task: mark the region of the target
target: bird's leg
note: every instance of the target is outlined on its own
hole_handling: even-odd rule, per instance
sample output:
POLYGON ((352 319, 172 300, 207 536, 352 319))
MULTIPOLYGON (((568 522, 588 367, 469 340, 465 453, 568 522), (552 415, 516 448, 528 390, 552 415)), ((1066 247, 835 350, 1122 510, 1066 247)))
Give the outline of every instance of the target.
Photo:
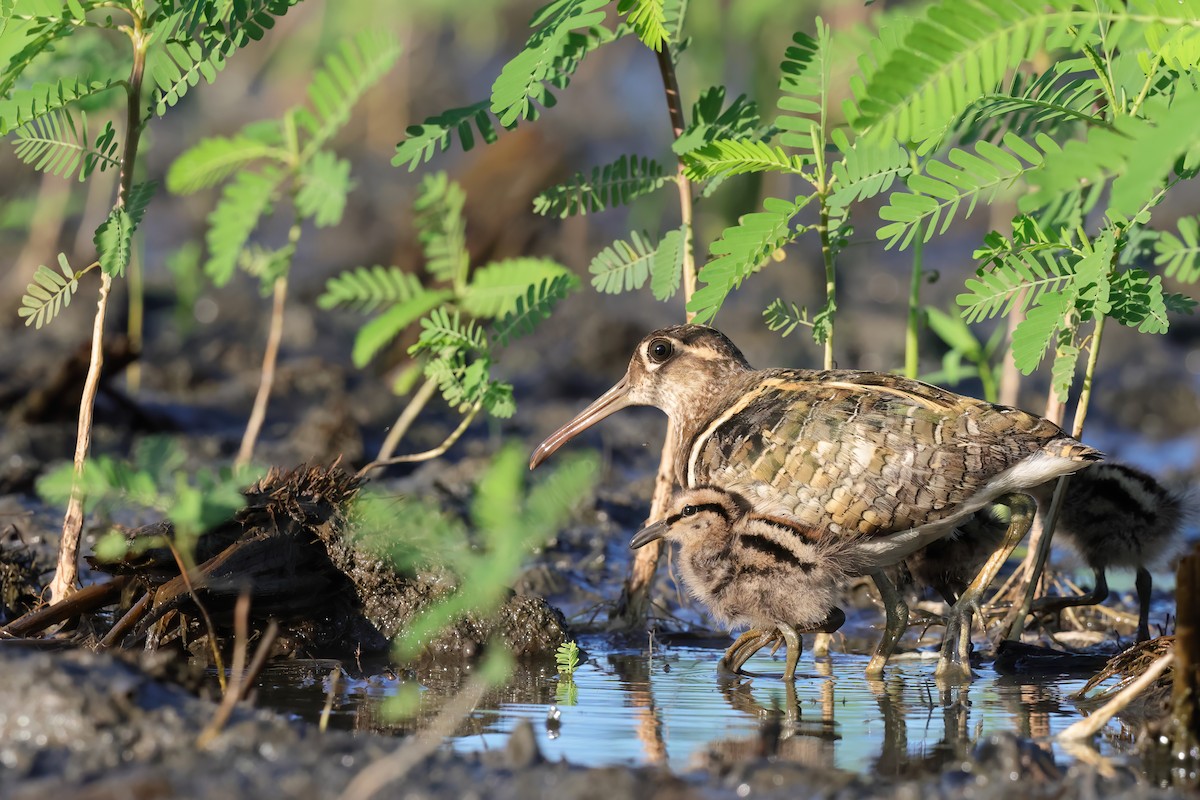
POLYGON ((947 617, 946 632, 935 674, 937 678, 966 679, 972 677, 969 663, 972 614, 979 604, 979 600, 1013 550, 1026 534, 1031 526, 1036 510, 1036 504, 1032 498, 1024 494, 1010 494, 996 500, 1010 509, 1010 521, 1001 544, 985 563, 976 576, 951 608, 947 617))
POLYGON ((802 643, 799 635, 791 625, 781 624, 777 627, 787 643, 787 650, 783 680, 787 682, 794 681, 796 667, 802 651, 802 643))
POLYGON ((821 632, 815 635, 813 640, 812 651, 814 658, 828 658, 829 652, 833 637, 829 633, 821 632))
POLYGON ((882 572, 874 572, 869 575, 875 583, 881 597, 885 612, 885 627, 883 635, 867 667, 866 673, 869 678, 878 678, 882 676, 887 661, 907 626, 909 610, 904 600, 890 579, 882 572))
POLYGON ((1057 596, 1050 596, 1037 599, 1031 607, 1031 611, 1040 612, 1057 612, 1069 607, 1086 606, 1099 604, 1105 601, 1109 594, 1105 571, 1099 568, 1094 568, 1094 585, 1091 591, 1079 595, 1057 596))
POLYGON ((1150 572, 1143 567, 1138 567, 1135 584, 1139 602, 1139 617, 1137 633, 1137 641, 1141 642, 1150 639, 1148 621, 1152 589, 1152 578, 1150 572))
POLYGON ((739 673, 742 667, 754 654, 777 639, 779 635, 777 630, 766 631, 751 629, 742 634, 727 650, 719 663, 719 667, 735 673, 739 673))

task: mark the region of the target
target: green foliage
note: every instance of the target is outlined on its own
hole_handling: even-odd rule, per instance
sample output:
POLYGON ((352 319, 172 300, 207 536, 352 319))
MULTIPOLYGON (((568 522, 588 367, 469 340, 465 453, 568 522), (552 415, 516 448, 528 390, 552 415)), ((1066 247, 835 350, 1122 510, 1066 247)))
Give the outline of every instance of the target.
POLYGON ((208 83, 212 83, 230 56, 249 43, 261 40, 267 31, 274 27, 275 18, 285 15, 299 0, 172 0, 161 3, 160 42, 148 54, 146 76, 152 88, 150 105, 154 113, 161 116, 203 78, 208 83))
POLYGON ((1193 217, 1184 217, 1179 220, 1178 225, 1179 236, 1164 231, 1157 239, 1154 244, 1156 266, 1165 265, 1165 274, 1169 277, 1175 277, 1186 283, 1194 283, 1200 279, 1200 219, 1193 217))
POLYGON ((654 295, 659 300, 668 300, 678 289, 681 277, 684 251, 684 235, 681 228, 669 232, 658 244, 634 231, 628 242, 618 240, 599 253, 589 265, 593 286, 597 291, 614 294, 641 289, 650 278, 654 295))
POLYGON ((463 614, 470 612, 485 613, 500 607, 506 589, 529 550, 542 544, 559 529, 579 502, 589 494, 598 474, 599 462, 592 455, 568 457, 549 475, 532 487, 524 487, 525 459, 523 448, 514 445, 502 449, 480 481, 470 505, 470 523, 478 538, 478 545, 460 549, 458 590, 420 614, 396 642, 401 658, 411 658, 432 635, 463 614))
POLYGON ((773 128, 766 131, 760 130, 760 119, 757 104, 740 95, 725 107, 726 88, 722 86, 714 86, 704 91, 693 105, 691 119, 688 126, 672 144, 672 150, 676 155, 681 156, 715 140, 724 139, 745 140, 759 138, 774 132, 773 128))
MULTIPOLYGON (((0 135, 6 135, 15 129, 36 125, 42 119, 83 101, 108 91, 117 83, 113 80, 85 80, 67 78, 52 84, 40 84, 28 89, 19 90, 10 94, 5 90, 0 101, 0 135)), ((87 137, 81 136, 85 142, 87 137)))
POLYGON ((933 159, 924 162, 924 173, 910 175, 906 183, 911 193, 892 193, 888 204, 880 210, 880 217, 891 222, 878 230, 877 238, 888 240, 888 249, 900 242, 900 249, 908 247, 918 229, 924 229, 924 241, 928 242, 934 235, 945 233, 965 202, 964 218, 971 215, 980 199, 989 204, 993 202, 998 192, 1010 186, 1027 173, 1045 165, 1047 158, 1059 155, 1059 147, 1048 137, 1039 133, 1033 146, 1011 132, 1003 137, 1004 149, 985 140, 976 142, 974 154, 959 148, 952 148, 948 155, 949 164, 933 159))
POLYGON ((589 176, 579 172, 565 183, 542 192, 534 200, 534 209, 539 215, 563 217, 600 212, 614 206, 625 205, 660 188, 673 179, 658 162, 648 158, 622 155, 614 163, 594 168, 589 176))
POLYGON ((815 39, 800 31, 793 35, 793 45, 787 48, 781 67, 780 96, 778 104, 780 112, 775 124, 781 130, 780 141, 786 146, 810 154, 809 161, 824 149, 827 136, 826 123, 829 101, 828 95, 832 65, 829 59, 830 49, 830 31, 819 17, 816 21, 818 35, 815 39))
POLYGON ((465 281, 469 265, 463 211, 466 195, 458 184, 451 181, 446 173, 439 172, 422 179, 414 205, 414 222, 418 229, 418 238, 426 257, 426 268, 436 280, 459 286, 465 281))
POLYGON ((871 198, 889 190, 897 179, 904 178, 912 172, 908 154, 897 142, 875 142, 860 139, 851 144, 843 130, 834 130, 830 136, 843 158, 832 166, 836 190, 828 198, 829 208, 840 212, 855 202, 871 198))
POLYGON ((779 333, 782 338, 787 338, 797 327, 803 326, 811 330, 814 341, 822 345, 827 340, 831 330, 833 316, 836 308, 828 302, 810 319, 807 307, 799 307, 794 303, 788 303, 777 297, 763 312, 764 322, 769 330, 779 333))
POLYGON ((432 159, 435 153, 443 152, 450 147, 454 133, 458 135, 462 150, 469 151, 476 145, 473 125, 482 142, 490 144, 498 138, 490 116, 488 101, 482 101, 469 106, 449 110, 428 118, 420 125, 410 126, 406 131, 407 138, 398 144, 392 164, 396 166, 407 164, 410 171, 432 159))
POLYGON ((608 0, 554 0, 536 13, 530 25, 534 30, 523 50, 506 64, 492 86, 490 109, 505 127, 510 127, 521 119, 535 119, 537 113, 535 103, 545 107, 556 102, 545 84, 560 86, 562 75, 571 73, 581 58, 572 49, 579 49, 579 44, 568 36, 571 32, 600 25, 604 20, 603 8, 608 0), (565 61, 573 61, 569 69, 564 70, 562 66, 565 61))
POLYGON ((79 288, 79 279, 89 268, 76 272, 69 264, 65 254, 59 253, 58 260, 61 275, 44 265, 39 266, 26 290, 18 315, 24 319, 27 326, 32 324, 39 329, 50 322, 65 308, 69 306, 72 297, 79 288))
POLYGON ((711 251, 715 258, 707 263, 698 274, 698 280, 706 285, 695 293, 687 306, 688 310, 695 313, 694 321, 699 325, 713 318, 729 294, 748 277, 762 268, 778 249, 792 240, 795 234, 790 225, 791 221, 811 200, 811 195, 790 202, 771 197, 764 201, 764 211, 745 215, 739 225, 726 229, 719 240, 712 244, 711 251))
MULTIPOLYGON (((209 253, 204 270, 217 285, 226 285, 241 265, 269 286, 276 278, 287 273, 300 229, 295 226, 289 236, 289 247, 276 249, 273 259, 246 258, 253 234, 283 196, 292 199, 297 227, 301 220, 311 220, 318 228, 340 224, 352 184, 349 163, 323 148, 349 118, 350 111, 367 90, 392 68, 399 54, 399 43, 387 32, 368 31, 340 44, 327 56, 310 81, 308 91, 310 107, 293 107, 278 121, 252 123, 233 136, 204 139, 178 157, 168 170, 167 185, 172 192, 184 194, 223 184, 220 198, 209 216, 206 240, 209 253)), ((258 24, 257 35, 263 34, 262 21, 252 14, 224 24, 258 24)), ((217 6, 207 6, 202 18, 219 10, 217 6)), ((272 5, 271 0, 257 0, 264 8, 272 5)))
POLYGON ((619 0, 618 13, 626 16, 627 20, 643 43, 652 50, 659 51, 670 42, 670 34, 668 29, 663 0, 619 0))
POLYGON ((69 109, 63 108, 36 118, 19 129, 14 138, 15 153, 20 160, 40 171, 68 179, 77 174, 80 182, 85 181, 96 169, 119 168, 120 160, 117 154, 118 143, 114 140, 115 131, 111 123, 107 123, 104 129, 93 142, 88 131, 86 114, 81 113, 78 125, 69 109))
POLYGON ((558 673, 562 676, 569 679, 573 677, 574 673, 580 662, 579 657, 580 650, 576 642, 572 641, 568 641, 560 645, 556 653, 556 664, 558 673))
POLYGON ((798 156, 789 156, 779 147, 764 142, 751 140, 717 139, 688 152, 683 157, 688 178, 698 181, 716 177, 725 177, 752 172, 779 172, 802 174, 806 161, 798 156))
MULTIPOLYGON (((368 313, 383 309, 360 329, 354 344, 353 361, 362 368, 411 325, 419 321, 423 331, 408 353, 419 360, 426 378, 435 380, 447 403, 465 413, 479 407, 496 417, 510 417, 514 410, 511 386, 491 377, 495 346, 505 346, 513 338, 533 330, 579 282, 561 265, 543 258, 516 258, 485 264, 472 271, 467 250, 464 210, 465 195, 461 187, 441 172, 423 178, 414 203, 414 220, 425 257, 429 283, 396 267, 357 267, 331 279, 317 303, 323 308, 345 307, 368 313)), ((406 391, 414 373, 401 386, 406 391)))
MULTIPOLYGON (((86 494, 88 512, 100 509, 137 507, 160 513, 174 525, 176 540, 181 543, 185 557, 190 557, 191 542, 206 529, 231 518, 246 502, 240 490, 261 476, 261 470, 250 469, 190 470, 186 468, 189 456, 167 437, 149 437, 136 443, 130 462, 99 455, 87 462, 79 486, 86 494)), ((38 494, 48 503, 65 505, 71 495, 74 477, 72 465, 68 463, 43 475, 37 482, 38 494)), ((108 541, 108 554, 115 559, 125 554, 123 547, 113 548, 113 541, 108 541)), ((124 537, 119 537, 116 544, 124 545, 124 537)))
POLYGON ((1052 42, 1062 42, 1069 26, 1092 26, 1102 18, 1102 11, 1077 9, 1071 0, 1051 0, 1047 3, 1021 0, 993 4, 984 0, 944 0, 931 6, 906 35, 902 46, 894 50, 867 82, 858 103, 859 116, 854 123, 858 131, 887 139, 921 142, 938 135, 978 97, 1002 84, 1006 72, 1015 68, 1052 42))

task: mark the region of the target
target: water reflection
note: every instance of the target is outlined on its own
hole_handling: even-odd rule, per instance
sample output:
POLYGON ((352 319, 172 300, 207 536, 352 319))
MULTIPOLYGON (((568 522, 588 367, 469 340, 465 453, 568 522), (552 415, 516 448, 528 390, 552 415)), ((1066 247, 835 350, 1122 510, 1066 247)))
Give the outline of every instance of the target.
MULTIPOLYGON (((890 668, 884 681, 868 681, 863 675, 867 657, 842 654, 801 663, 801 674, 794 684, 779 679, 783 661, 759 654, 746 665, 752 676, 718 676, 720 649, 694 646, 614 647, 610 639, 580 641, 592 658, 577 670, 572 685, 562 683, 551 667, 520 669, 509 683, 488 693, 482 706, 459 726, 452 744, 463 751, 502 747, 517 719, 532 720, 545 756, 587 765, 630 764, 667 764, 677 769, 700 766, 716 767, 749 757, 768 756, 800 764, 838 767, 865 774, 904 777, 969 760, 976 746, 993 733, 1011 732, 1027 739, 1064 765, 1080 757, 1052 744, 1052 736, 1081 716, 1068 696, 1084 683, 1080 678, 1002 676, 984 667, 972 683, 939 687, 933 677, 934 661, 907 661, 890 668)), ((403 733, 435 714, 446 698, 453 697, 471 673, 442 667, 399 676, 377 671, 364 677, 348 666, 331 696, 329 674, 338 662, 293 662, 265 673, 258 691, 258 702, 316 722, 328 704, 330 727, 403 733), (405 692, 420 694, 415 720, 398 722, 383 710, 385 702, 405 692)), ((1119 755, 1129 744, 1109 735, 1098 741, 1101 755, 1119 755)))

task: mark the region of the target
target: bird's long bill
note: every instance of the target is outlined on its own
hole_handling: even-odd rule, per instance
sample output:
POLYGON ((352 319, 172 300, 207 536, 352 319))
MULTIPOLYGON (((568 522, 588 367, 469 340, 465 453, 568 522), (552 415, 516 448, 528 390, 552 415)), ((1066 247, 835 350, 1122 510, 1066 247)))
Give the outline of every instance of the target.
POLYGON ((575 417, 545 439, 532 453, 529 465, 530 470, 535 468, 565 443, 582 431, 610 415, 630 405, 628 396, 629 378, 627 373, 623 378, 575 417))
POLYGON ((666 521, 662 520, 651 525, 643 529, 633 536, 630 542, 631 549, 638 549, 647 544, 663 537, 667 531, 668 525, 666 521))

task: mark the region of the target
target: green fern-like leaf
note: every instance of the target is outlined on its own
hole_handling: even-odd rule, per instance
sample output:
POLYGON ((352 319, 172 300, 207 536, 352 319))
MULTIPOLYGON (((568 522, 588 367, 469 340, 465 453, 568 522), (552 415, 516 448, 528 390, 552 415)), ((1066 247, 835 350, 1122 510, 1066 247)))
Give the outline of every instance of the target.
POLYGON ((714 140, 685 154, 682 159, 686 167, 686 174, 689 179, 696 181, 719 177, 725 177, 752 172, 782 172, 796 174, 803 174, 804 159, 798 156, 788 156, 781 148, 764 142, 751 140, 714 140))
POLYGON ((899 243, 901 250, 907 247, 923 223, 925 228, 924 241, 928 241, 936 234, 944 234, 960 210, 965 208, 963 216, 969 217, 980 199, 990 204, 1000 190, 1040 167, 1059 152, 1057 144, 1041 133, 1035 139, 1036 147, 1010 132, 1003 139, 1004 149, 987 141, 976 142, 974 155, 960 148, 952 149, 948 156, 949 164, 934 160, 925 163, 926 173, 909 175, 908 182, 909 193, 893 193, 879 213, 881 218, 890 222, 877 231, 877 239, 887 239, 889 249, 899 243))
POLYGON ((958 127, 962 140, 983 139, 994 141, 1006 130, 1026 138, 1036 132, 1052 134, 1072 125, 1111 127, 1106 120, 1093 111, 1100 88, 1095 77, 1068 77, 1075 63, 1059 63, 1039 76, 1016 71, 1005 91, 985 93, 971 104, 958 127))
POLYGON ((899 46, 874 73, 859 98, 856 129, 875 137, 920 142, 937 135, 972 102, 1001 85, 1006 73, 1034 55, 1071 26, 1091 27, 1105 15, 1099 7, 1089 10, 1077 8, 1071 0, 1015 0, 996 4, 985 0, 943 0, 930 7, 925 17, 916 23, 899 46))
POLYGON ((150 94, 152 111, 158 116, 165 114, 168 108, 175 107, 190 88, 197 85, 202 78, 209 84, 214 82, 218 73, 225 68, 226 58, 232 48, 222 47, 207 52, 198 41, 187 39, 167 39, 159 46, 151 49, 147 59, 145 72, 148 84, 153 88, 150 94))
POLYGON ((224 187, 220 200, 208 217, 209 226, 206 237, 209 255, 204 268, 206 274, 219 286, 226 284, 232 277, 237 267, 239 255, 262 216, 269 210, 283 174, 275 168, 267 168, 260 172, 242 171, 224 187))
POLYGON ((663 0, 619 0, 618 13, 626 16, 628 24, 632 26, 643 43, 652 50, 657 52, 670 42, 670 35, 667 28, 663 0))
POLYGON ((459 184, 450 180, 446 173, 439 172, 426 176, 420 184, 414 205, 415 223, 426 260, 426 268, 438 280, 458 286, 464 283, 469 265, 463 212, 465 193, 459 184))
POLYGON ((544 106, 548 93, 545 84, 557 76, 556 63, 566 46, 571 43, 567 35, 573 31, 603 24, 605 0, 553 0, 535 14, 530 26, 534 31, 522 51, 505 65, 493 84, 490 109, 505 127, 511 126, 521 119, 530 119, 536 112, 533 101, 540 101, 544 106))
POLYGON ((816 22, 817 35, 815 39, 802 32, 794 33, 792 45, 788 47, 781 65, 780 96, 778 107, 781 112, 774 123, 782 132, 779 138, 782 145, 811 154, 823 150, 826 139, 826 113, 828 109, 830 80, 832 67, 829 57, 830 49, 830 30, 818 16, 816 22))
POLYGON ((32 324, 38 329, 53 320, 65 308, 69 306, 72 297, 79 287, 78 279, 82 272, 76 273, 70 266, 64 253, 58 255, 58 263, 62 275, 43 265, 39 266, 23 297, 21 306, 18 310, 19 317, 24 318, 27 326, 32 324))
POLYGON ((288 158, 282 150, 262 138, 243 134, 232 137, 214 137, 204 139, 180 155, 171 165, 167 174, 166 183, 169 191, 178 194, 187 194, 214 186, 224 181, 231 175, 263 159, 283 162, 288 158))
POLYGON ((542 192, 534 200, 534 211, 542 216, 552 215, 561 218, 578 214, 596 213, 618 205, 625 205, 640 197, 657 190, 673 179, 659 163, 650 158, 624 155, 611 164, 593 168, 589 177, 580 172, 565 183, 542 192))
POLYGON ((566 275, 570 281, 577 283, 573 275, 563 266, 549 259, 533 258, 514 258, 491 263, 474 271, 461 301, 462 309, 476 318, 491 319, 502 317, 516 311, 519 302, 527 296, 529 289, 545 281, 566 275))
POLYGON ((1143 269, 1131 269, 1114 276, 1110 292, 1112 299, 1111 316, 1125 326, 1137 328, 1141 333, 1165 334, 1169 328, 1168 309, 1162 287, 1161 276, 1152 276, 1143 269))
POLYGON ((1073 277, 1073 264, 1065 258, 1055 254, 1055 249, 1030 248, 1007 254, 992 269, 982 268, 965 283, 966 292, 957 295, 956 302, 964 308, 964 316, 968 323, 990 318, 1002 313, 1008 315, 1018 303, 1022 310, 1039 300, 1042 294, 1059 292, 1073 277))
POLYGON ((620 240, 605 248, 594 258, 589 266, 589 271, 593 277, 591 282, 596 291, 609 294, 615 294, 638 290, 644 286, 651 273, 651 266, 654 261, 657 247, 655 243, 644 235, 633 231, 628 242, 620 240))
POLYGON ((157 26, 163 33, 154 42, 148 54, 145 72, 149 89, 150 108, 159 116, 178 103, 190 88, 196 86, 201 78, 210 84, 224 67, 228 58, 245 45, 262 39, 274 25, 277 18, 286 14, 299 0, 195 0, 178 4, 166 3, 161 10, 165 18, 157 26))
POLYGON ((295 197, 296 209, 303 218, 311 218, 317 227, 327 227, 338 224, 342 219, 348 195, 355 183, 350 179, 350 162, 339 158, 332 152, 320 151, 302 165, 299 174, 299 187, 295 197))
POLYGON ((131 247, 134 223, 124 206, 112 210, 109 215, 95 231, 93 240, 97 250, 97 258, 103 271, 109 275, 123 277, 131 255, 131 247))
POLYGON ((43 118, 82 100, 99 95, 120 84, 115 84, 111 81, 88 81, 76 79, 64 79, 52 84, 38 84, 29 89, 14 91, 10 97, 0 99, 0 136, 6 135, 14 129, 31 125, 43 118))
POLYGON ((498 138, 488 110, 489 103, 484 101, 468 106, 449 110, 425 120, 421 125, 411 126, 406 130, 406 138, 398 144, 392 162, 395 167, 406 163, 410 172, 432 159, 435 153, 442 152, 450 147, 456 133, 463 151, 470 151, 475 145, 475 129, 483 142, 492 143, 498 138))
POLYGON ((779 333, 781 337, 785 338, 789 335, 799 326, 811 327, 812 323, 808 316, 807 309, 799 307, 794 303, 786 303, 780 298, 775 298, 763 312, 764 322, 769 330, 779 333))
POLYGON ((1200 217, 1184 217, 1179 220, 1178 226, 1179 236, 1169 232, 1161 232, 1154 245, 1156 266, 1165 266, 1166 277, 1174 277, 1185 283, 1194 283, 1200 279, 1200 217))
POLYGON ((1044 292, 1039 298, 1039 304, 1026 312, 1026 318, 1014 329, 1012 347, 1014 364, 1023 375, 1031 374, 1042 360, 1054 336, 1064 321, 1067 311, 1072 306, 1074 298, 1071 292, 1044 292))
POLYGON ((556 305, 578 286, 578 282, 573 275, 568 273, 541 280, 537 285, 529 286, 524 296, 517 298, 513 309, 499 320, 493 328, 493 337, 500 345, 505 346, 514 338, 532 332, 537 325, 549 317, 556 305))
POLYGON ((452 297, 448 290, 426 290, 418 284, 414 287, 410 284, 407 288, 412 290, 407 296, 391 305, 381 314, 364 325, 356 336, 352 351, 352 361, 359 369, 365 367, 381 349, 391 342, 414 322, 452 297))
POLYGON ((417 343, 409 348, 410 355, 418 355, 423 352, 428 352, 436 356, 442 350, 462 351, 476 353, 486 353, 489 349, 487 334, 479 324, 472 320, 464 321, 460 312, 451 312, 445 308, 434 308, 427 318, 421 320, 421 333, 417 343))
POLYGON ((650 264, 652 294, 659 301, 669 300, 678 290, 681 282, 686 248, 686 242, 683 228, 669 231, 658 244, 650 264))
POLYGON ((875 142, 858 140, 851 146, 843 130, 832 131, 831 138, 842 154, 842 159, 833 164, 836 190, 829 197, 828 204, 832 212, 847 208, 850 204, 876 196, 889 190, 897 178, 906 178, 912 171, 908 154, 897 142, 875 142))
POLYGON ((88 130, 86 114, 81 114, 78 124, 68 108, 60 108, 39 117, 18 129, 14 138, 14 150, 19 159, 42 172, 70 179, 77 174, 80 181, 86 180, 97 167, 102 171, 110 167, 119 170, 120 162, 114 127, 110 122, 92 144, 88 130))
POLYGON ((726 229, 719 240, 711 244, 710 251, 715 257, 700 270, 698 280, 706 285, 696 291, 686 308, 695 314, 694 321, 702 325, 713 318, 730 292, 739 286, 749 276, 760 269, 775 251, 791 241, 795 235, 791 228, 790 222, 800 210, 811 201, 812 196, 806 196, 790 201, 770 197, 764 201, 764 211, 745 215, 739 225, 726 229))
POLYGON ((703 92, 693 106, 690 124, 672 144, 673 153, 681 156, 716 139, 752 139, 761 124, 757 104, 740 94, 725 108, 726 90, 724 86, 714 86, 703 92))
POLYGON ((317 299, 318 307, 325 310, 341 307, 353 309, 365 313, 371 312, 385 304, 395 304, 407 301, 425 291, 417 276, 404 272, 400 267, 376 265, 369 267, 355 267, 327 280, 325 290, 317 299))
POLYGON ((158 181, 147 181, 132 185, 125 203, 125 207, 130 217, 134 232, 140 225, 150 201, 157 191, 158 181))
POLYGON ((311 80, 308 91, 312 112, 300 111, 297 116, 300 126, 308 135, 304 155, 315 153, 348 121, 353 106, 365 92, 393 67, 401 51, 399 43, 391 32, 381 27, 363 31, 330 54, 311 80))
POLYGON ((1056 347, 1054 360, 1051 370, 1051 385, 1059 402, 1066 402, 1076 373, 1080 351, 1078 347, 1072 344, 1066 344, 1056 347))

